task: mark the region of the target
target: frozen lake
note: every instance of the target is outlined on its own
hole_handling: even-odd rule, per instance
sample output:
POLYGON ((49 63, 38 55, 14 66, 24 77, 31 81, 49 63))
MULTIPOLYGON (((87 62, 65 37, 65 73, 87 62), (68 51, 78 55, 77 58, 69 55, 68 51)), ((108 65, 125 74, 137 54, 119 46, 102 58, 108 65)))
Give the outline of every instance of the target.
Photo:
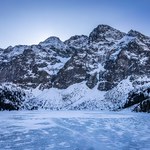
POLYGON ((0 150, 150 150, 150 114, 137 113, 121 112, 109 112, 87 111, 42 111, 10 111, 0 112, 0 150))

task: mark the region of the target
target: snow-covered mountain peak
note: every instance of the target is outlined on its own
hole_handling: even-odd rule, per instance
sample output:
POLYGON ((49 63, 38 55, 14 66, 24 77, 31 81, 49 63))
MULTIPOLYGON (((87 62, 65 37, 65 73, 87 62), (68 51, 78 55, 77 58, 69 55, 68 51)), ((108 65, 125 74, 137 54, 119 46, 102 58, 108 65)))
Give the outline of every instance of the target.
POLYGON ((13 47, 14 46, 9 46, 5 49, 12 49, 13 47))
POLYGON ((103 31, 114 30, 114 28, 108 25, 102 24, 101 24, 96 27, 97 29, 102 31, 103 29, 103 31))
POLYGON ((146 36, 139 32, 135 30, 133 30, 131 29, 128 33, 128 35, 134 37, 139 37, 137 38, 142 37, 146 37, 146 36))
POLYGON ((90 33, 89 37, 89 41, 92 42, 115 42, 113 41, 118 40, 122 38, 122 37, 126 34, 122 32, 107 25, 99 25, 90 33))
POLYGON ((30 49, 30 46, 24 45, 17 45, 13 47, 11 46, 10 46, 5 49, 1 49, 1 53, 0 60, 1 62, 1 60, 7 62, 11 59, 12 59, 17 56, 23 53, 25 49, 30 49))
POLYGON ((66 44, 70 47, 76 48, 80 48, 86 46, 88 42, 88 36, 84 35, 76 35, 74 36, 73 36, 64 42, 66 44))
POLYGON ((146 45, 146 48, 147 46, 150 50, 150 37, 147 36, 139 32, 134 30, 130 30, 128 33, 129 36, 136 37, 137 41, 137 43, 139 43, 141 45, 146 45))
POLYGON ((64 49, 65 48, 65 44, 57 37, 53 36, 48 38, 44 41, 39 43, 39 45, 41 45, 43 47, 50 47, 58 49, 64 49))
POLYGON ((111 48, 111 49, 115 49, 122 48, 126 46, 131 42, 135 41, 137 39, 134 37, 130 37, 132 36, 125 35, 124 37, 117 41, 116 42, 111 48))

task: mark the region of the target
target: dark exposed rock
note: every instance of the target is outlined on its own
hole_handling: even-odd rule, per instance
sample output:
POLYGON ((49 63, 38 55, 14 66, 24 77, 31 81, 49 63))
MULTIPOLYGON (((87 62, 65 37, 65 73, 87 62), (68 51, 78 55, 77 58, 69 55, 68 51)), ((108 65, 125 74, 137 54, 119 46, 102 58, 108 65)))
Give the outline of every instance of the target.
POLYGON ((145 100, 141 102, 140 103, 140 104, 135 107, 133 111, 140 112, 146 112, 150 113, 150 98, 145 100))
POLYGON ((80 49, 84 47, 88 44, 88 36, 84 35, 75 35, 77 36, 73 36, 69 39, 64 42, 64 43, 72 49, 75 50, 73 49, 78 49, 79 48, 80 49))
POLYGON ((139 92, 141 93, 134 93, 131 95, 129 95, 128 101, 126 103, 124 107, 125 108, 129 107, 135 104, 137 104, 147 99, 148 97, 149 96, 145 96, 143 92, 139 92))
POLYGON ((138 39, 149 47, 150 47, 150 38, 147 36, 146 36, 139 32, 134 30, 130 30, 128 33, 129 36, 138 38, 138 39))
MULTIPOLYGON (((112 85, 117 82, 119 83, 121 80, 125 79, 129 76, 136 75, 138 76, 145 75, 149 76, 150 74, 150 65, 148 62, 150 58, 150 51, 145 51, 136 41, 132 41, 123 47, 122 48, 116 57, 112 59, 112 54, 108 57, 111 59, 109 59, 105 62, 105 66, 104 66, 107 71, 104 75, 103 79, 107 81, 112 83, 112 85), (143 62, 142 60, 143 58, 143 62)), ((109 86, 113 88, 115 86, 109 86)), ((111 89, 110 87, 109 89, 111 89)))
POLYGON ((125 34, 126 33, 120 32, 120 31, 113 28, 107 25, 100 25, 98 26, 90 33, 89 38, 89 42, 102 42, 102 41, 106 42, 110 40, 110 39, 117 40, 121 39, 125 34))
POLYGON ((54 84, 53 86, 57 88, 64 89, 68 87, 73 84, 78 83, 79 83, 85 80, 86 78, 87 73, 86 72, 86 68, 84 63, 84 59, 81 63, 80 61, 81 57, 79 60, 80 55, 79 57, 76 53, 65 65, 58 73, 55 79, 54 84))
POLYGON ((94 88, 98 82, 97 75, 97 73, 94 74, 89 76, 87 81, 86 84, 90 89, 94 88))
POLYGON ((133 111, 140 112, 150 112, 150 94, 149 96, 150 92, 150 88, 144 88, 140 89, 133 91, 130 92, 127 100, 124 106, 123 107, 123 108, 127 108, 131 106, 135 105, 135 109, 134 107, 133 111))
POLYGON ((116 86, 113 84, 113 83, 105 81, 101 81, 103 82, 100 82, 98 86, 98 90, 103 91, 107 91, 113 88, 114 87, 116 86))

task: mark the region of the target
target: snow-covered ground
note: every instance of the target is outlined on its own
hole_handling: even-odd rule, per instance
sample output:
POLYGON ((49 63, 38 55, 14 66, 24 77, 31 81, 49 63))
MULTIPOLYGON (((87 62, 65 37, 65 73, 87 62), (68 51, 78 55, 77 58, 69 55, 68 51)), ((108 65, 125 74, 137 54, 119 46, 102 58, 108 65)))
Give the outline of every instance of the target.
POLYGON ((37 111, 8 111, 0 112, 0 150, 149 150, 150 146, 150 118, 149 114, 137 113, 130 113, 125 111, 121 112, 110 112, 88 111, 49 111, 39 110, 37 111))

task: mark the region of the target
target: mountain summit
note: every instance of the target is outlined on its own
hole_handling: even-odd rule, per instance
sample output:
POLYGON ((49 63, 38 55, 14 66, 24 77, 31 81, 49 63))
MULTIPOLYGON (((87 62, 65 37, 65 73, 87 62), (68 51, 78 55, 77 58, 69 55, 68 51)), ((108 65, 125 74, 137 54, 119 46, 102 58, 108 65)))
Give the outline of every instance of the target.
POLYGON ((113 41, 121 39, 121 38, 126 34, 122 32, 107 25, 98 25, 90 34, 89 36, 89 40, 93 42, 97 42, 108 41, 113 41))
POLYGON ((117 110, 131 107, 131 110, 138 111, 143 111, 150 112, 150 53, 150 37, 143 35, 137 31, 131 30, 127 33, 122 32, 107 25, 98 25, 88 36, 84 35, 76 35, 63 42, 57 37, 50 37, 37 45, 32 45, 28 46, 24 45, 20 45, 13 47, 9 47, 6 49, 0 49, 0 110, 37 109, 41 108, 46 109, 58 110, 63 109, 69 109, 73 110, 77 109, 98 110, 117 110))
POLYGON ((39 43, 39 45, 41 45, 43 47, 52 47, 60 49, 63 49, 65 46, 63 42, 57 37, 56 37, 53 36, 48 38, 44 41, 39 43))

